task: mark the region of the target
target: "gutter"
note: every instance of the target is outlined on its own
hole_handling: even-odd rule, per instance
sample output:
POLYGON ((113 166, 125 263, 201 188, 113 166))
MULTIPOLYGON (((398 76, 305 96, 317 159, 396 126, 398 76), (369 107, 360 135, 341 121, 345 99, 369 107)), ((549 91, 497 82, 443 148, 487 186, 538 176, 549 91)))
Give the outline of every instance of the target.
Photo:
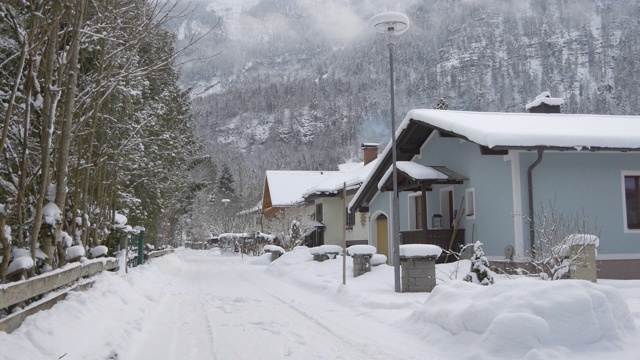
POLYGON ((542 160, 543 154, 543 149, 537 149, 538 158, 530 165, 527 172, 528 190, 528 202, 530 218, 530 243, 531 253, 532 257, 535 256, 535 222, 534 207, 533 203, 534 199, 533 194, 533 180, 532 173, 535 168, 539 165, 542 160))

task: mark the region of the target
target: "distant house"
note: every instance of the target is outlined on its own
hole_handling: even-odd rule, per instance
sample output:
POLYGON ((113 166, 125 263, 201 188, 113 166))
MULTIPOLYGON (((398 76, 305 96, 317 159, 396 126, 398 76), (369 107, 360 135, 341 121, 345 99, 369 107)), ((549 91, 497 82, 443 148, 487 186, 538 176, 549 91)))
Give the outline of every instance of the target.
POLYGON ((342 245, 342 230, 346 222, 346 236, 348 244, 367 243, 368 233, 368 221, 366 216, 355 213, 349 214, 346 210, 346 206, 369 173, 373 167, 378 154, 378 144, 364 143, 362 147, 364 152, 364 161, 359 163, 345 164, 340 165, 340 171, 266 171, 261 211, 266 220, 295 208, 305 207, 308 215, 312 217, 315 222, 315 231, 307 237, 307 245, 312 246, 327 244, 342 245), (347 187, 347 198, 343 205, 342 193, 345 182, 347 187))
MULTIPOLYGON (((464 243, 480 240, 490 260, 519 261, 527 257, 534 245, 529 218, 543 205, 555 200, 555 210, 570 214, 584 214, 599 226, 598 273, 599 278, 640 278, 640 116, 615 116, 559 114, 561 99, 550 98, 546 95, 528 105, 530 113, 489 113, 442 110, 411 110, 396 131, 398 168, 400 229, 405 242, 439 242, 447 247, 452 235, 451 225, 463 207, 465 212, 460 219, 459 242, 464 243), (555 113, 536 113, 542 107, 555 113)), ((368 212, 370 243, 380 248, 388 248, 391 235, 386 219, 390 216, 391 200, 391 148, 387 146, 373 170, 350 203, 352 211, 368 212)))
POLYGON ((377 160, 379 144, 369 143, 361 144, 364 154, 364 162, 349 164, 344 164, 340 166, 341 171, 333 174, 323 181, 306 191, 303 195, 306 204, 315 210, 316 220, 323 223, 324 227, 317 230, 314 238, 313 245, 331 244, 336 245, 343 245, 343 227, 346 226, 345 235, 347 246, 358 244, 367 244, 368 234, 368 219, 366 215, 359 212, 347 212, 347 205, 373 168, 377 160), (343 192, 346 185, 346 199, 343 199, 343 192))

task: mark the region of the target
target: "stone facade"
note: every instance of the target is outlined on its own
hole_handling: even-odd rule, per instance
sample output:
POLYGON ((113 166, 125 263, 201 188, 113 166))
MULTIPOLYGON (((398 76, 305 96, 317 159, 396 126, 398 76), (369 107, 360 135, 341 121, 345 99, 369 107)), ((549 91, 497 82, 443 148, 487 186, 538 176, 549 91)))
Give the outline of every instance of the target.
POLYGON ((402 282, 402 292, 430 292, 436 287, 435 262, 435 257, 401 257, 400 259, 402 272, 401 278, 402 282))

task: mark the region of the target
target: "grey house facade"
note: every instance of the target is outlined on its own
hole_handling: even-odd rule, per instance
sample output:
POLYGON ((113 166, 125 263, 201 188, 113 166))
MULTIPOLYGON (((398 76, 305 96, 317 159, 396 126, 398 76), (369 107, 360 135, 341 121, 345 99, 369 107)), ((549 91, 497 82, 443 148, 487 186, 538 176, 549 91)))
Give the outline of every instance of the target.
MULTIPOLYGON (((599 278, 640 279, 640 117, 519 113, 484 113, 441 110, 412 110, 396 131, 399 171, 400 229, 405 242, 432 242, 429 238, 441 238, 448 242, 452 233, 451 226, 459 219, 459 243, 483 242, 485 252, 492 261, 524 262, 532 250, 531 217, 535 220, 542 207, 553 203, 556 211, 569 215, 584 215, 597 230, 600 241, 597 256, 599 278)), ((377 165, 350 204, 351 209, 368 210, 370 227, 369 243, 377 247, 393 238, 383 220, 391 217, 391 183, 388 171, 391 164, 390 148, 386 147, 377 165)))

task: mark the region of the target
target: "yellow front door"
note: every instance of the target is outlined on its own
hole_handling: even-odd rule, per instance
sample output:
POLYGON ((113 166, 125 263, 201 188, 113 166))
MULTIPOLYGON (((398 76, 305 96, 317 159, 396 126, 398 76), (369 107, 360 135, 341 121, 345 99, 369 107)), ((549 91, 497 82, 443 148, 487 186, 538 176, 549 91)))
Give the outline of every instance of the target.
POLYGON ((377 253, 387 255, 387 263, 389 260, 388 235, 388 221, 386 216, 380 215, 376 220, 377 247, 377 253))

